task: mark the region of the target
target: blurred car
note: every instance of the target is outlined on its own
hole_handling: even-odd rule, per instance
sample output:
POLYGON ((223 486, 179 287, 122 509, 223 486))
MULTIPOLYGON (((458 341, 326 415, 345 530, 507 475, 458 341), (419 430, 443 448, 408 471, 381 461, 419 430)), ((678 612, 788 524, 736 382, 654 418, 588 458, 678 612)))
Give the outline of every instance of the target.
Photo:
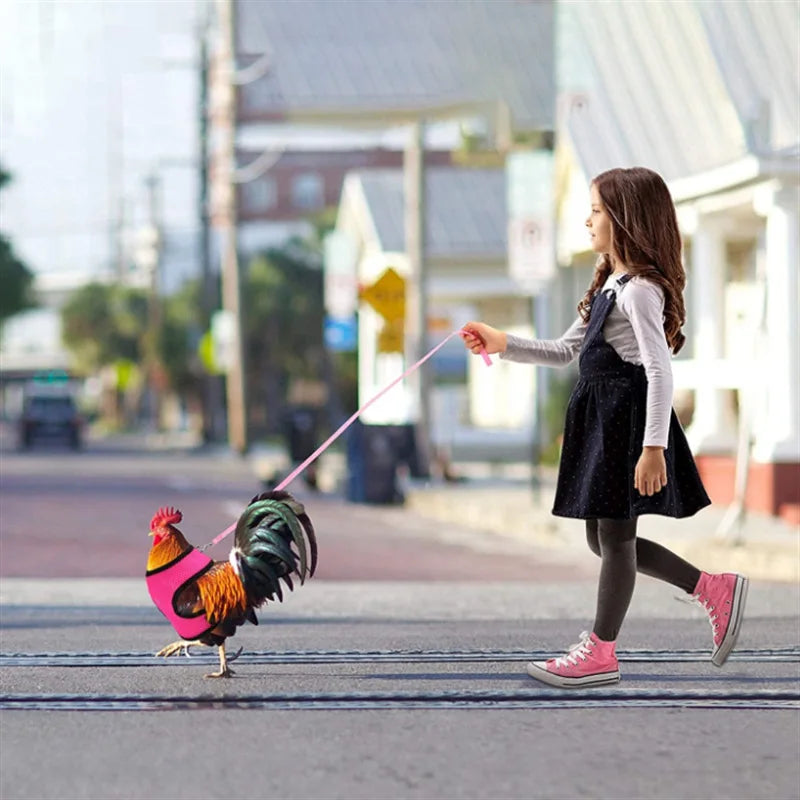
POLYGON ((62 440, 75 450, 82 446, 83 434, 83 422, 73 398, 69 395, 34 394, 26 396, 19 424, 19 436, 20 446, 26 450, 39 440, 62 440))

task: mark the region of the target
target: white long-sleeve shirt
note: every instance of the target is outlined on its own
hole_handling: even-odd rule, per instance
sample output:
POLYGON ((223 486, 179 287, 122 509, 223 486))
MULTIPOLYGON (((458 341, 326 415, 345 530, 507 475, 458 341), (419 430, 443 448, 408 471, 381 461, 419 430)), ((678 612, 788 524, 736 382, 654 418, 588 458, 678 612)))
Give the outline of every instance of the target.
MULTIPOLYGON (((612 289, 617 292, 616 302, 606 320, 603 330, 604 339, 624 361, 643 366, 648 381, 644 446, 667 447, 673 392, 673 382, 669 349, 663 327, 664 297, 661 287, 643 278, 635 277, 618 287, 617 282, 620 276, 611 275, 602 290, 612 289)), ((578 356, 588 326, 579 316, 564 334, 557 340, 532 340, 508 334, 506 351, 499 357, 512 361, 552 366, 566 366, 578 356)))

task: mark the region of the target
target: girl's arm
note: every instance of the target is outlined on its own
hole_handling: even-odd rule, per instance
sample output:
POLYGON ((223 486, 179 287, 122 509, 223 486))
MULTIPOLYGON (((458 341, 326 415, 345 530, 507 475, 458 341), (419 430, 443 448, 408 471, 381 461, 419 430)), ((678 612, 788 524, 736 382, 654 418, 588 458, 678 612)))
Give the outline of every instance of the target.
POLYGON ((651 496, 664 488, 668 484, 664 451, 667 446, 671 414, 673 387, 670 353, 663 327, 664 298, 660 288, 645 280, 632 280, 622 295, 625 299, 619 304, 631 323, 647 378, 646 420, 642 453, 634 470, 634 486, 641 495, 651 496))
POLYGON ((647 390, 646 421, 643 446, 667 448, 673 396, 673 382, 670 353, 663 327, 664 297, 661 288, 646 280, 634 279, 621 294, 619 305, 630 321, 638 346, 648 385, 647 390))
POLYGON ((481 344, 485 344, 488 354, 499 353, 501 358, 510 361, 550 366, 563 366, 577 358, 588 325, 578 318, 558 340, 546 340, 528 339, 505 333, 483 323, 471 322, 464 325, 465 335, 465 346, 474 352, 479 352, 481 344))

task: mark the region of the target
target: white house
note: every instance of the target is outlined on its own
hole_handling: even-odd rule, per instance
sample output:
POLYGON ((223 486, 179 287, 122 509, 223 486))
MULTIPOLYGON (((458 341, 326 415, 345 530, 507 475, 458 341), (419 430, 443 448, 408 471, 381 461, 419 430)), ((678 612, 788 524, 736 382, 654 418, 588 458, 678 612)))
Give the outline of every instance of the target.
POLYGON ((694 406, 687 434, 713 501, 726 503, 733 497, 737 442, 753 440, 746 499, 749 507, 800 520, 800 332, 798 314, 800 155, 800 24, 796 4, 744 1, 735 3, 609 3, 597 4, 565 3, 558 7, 559 53, 559 257, 562 268, 591 263, 582 234, 591 177, 610 167, 642 165, 659 171, 666 178, 678 209, 689 281, 687 295, 687 343, 674 365, 679 398, 694 406))
MULTIPOLYGON (((532 335, 530 295, 509 276, 506 264, 507 215, 505 177, 503 169, 438 167, 426 171, 426 260, 429 313, 426 350, 471 319, 489 319, 522 335, 532 335)), ((529 460, 535 410, 535 370, 509 372, 509 365, 496 359, 490 372, 479 359, 469 358, 460 338, 454 337, 424 369, 432 370, 432 440, 455 459, 529 460)), ((401 170, 352 172, 345 181, 336 228, 350 237, 358 254, 356 267, 358 283, 363 289, 374 284, 389 267, 405 278, 409 272, 404 243, 404 188, 401 170)), ((382 352, 379 343, 384 319, 365 302, 359 305, 359 393, 363 405, 408 367, 401 352, 382 352)), ((364 413, 363 421, 373 424, 405 424, 415 418, 415 395, 408 384, 400 384, 364 413)))

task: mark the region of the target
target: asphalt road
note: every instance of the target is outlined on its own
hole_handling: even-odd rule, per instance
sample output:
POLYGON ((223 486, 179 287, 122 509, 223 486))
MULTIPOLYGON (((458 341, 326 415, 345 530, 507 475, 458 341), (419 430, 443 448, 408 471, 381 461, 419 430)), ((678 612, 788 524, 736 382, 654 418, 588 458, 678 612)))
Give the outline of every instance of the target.
MULTIPOLYGON (((150 518, 161 505, 177 506, 185 516, 180 528, 195 546, 207 543, 231 524, 261 487, 245 461, 227 456, 140 450, 123 451, 96 446, 77 454, 53 446, 19 454, 11 449, 2 453, 1 575, 8 577, 141 577, 151 540, 147 536, 150 518)), ((397 508, 364 506, 344 502, 342 498, 310 492, 299 479, 289 489, 305 503, 320 540, 318 580, 486 580, 563 579, 591 576, 595 565, 554 560, 552 554, 521 545, 508 545, 505 554, 475 530, 449 525, 444 538, 441 524, 397 508)), ((224 540, 211 553, 217 559, 226 559, 232 540, 224 540)))
POLYGON ((185 532, 198 544, 229 524, 258 487, 239 461, 178 453, 121 452, 102 448, 75 456, 57 450, 2 454, 0 659, 0 796, 5 800, 109 798, 627 798, 792 798, 800 795, 800 593, 795 585, 754 584, 739 647, 722 671, 709 664, 710 629, 700 610, 674 602, 674 590, 642 578, 619 643, 623 680, 618 686, 578 692, 555 692, 526 678, 524 662, 560 651, 591 623, 597 563, 494 539, 451 525, 424 521, 400 509, 362 507, 300 491, 321 536, 319 576, 279 604, 263 609, 261 626, 242 628, 231 643, 244 648, 230 681, 203 679, 217 659, 212 653, 164 660, 151 655, 175 636, 148 599, 141 576, 147 545, 147 522, 158 504, 177 504, 186 514, 185 532))

